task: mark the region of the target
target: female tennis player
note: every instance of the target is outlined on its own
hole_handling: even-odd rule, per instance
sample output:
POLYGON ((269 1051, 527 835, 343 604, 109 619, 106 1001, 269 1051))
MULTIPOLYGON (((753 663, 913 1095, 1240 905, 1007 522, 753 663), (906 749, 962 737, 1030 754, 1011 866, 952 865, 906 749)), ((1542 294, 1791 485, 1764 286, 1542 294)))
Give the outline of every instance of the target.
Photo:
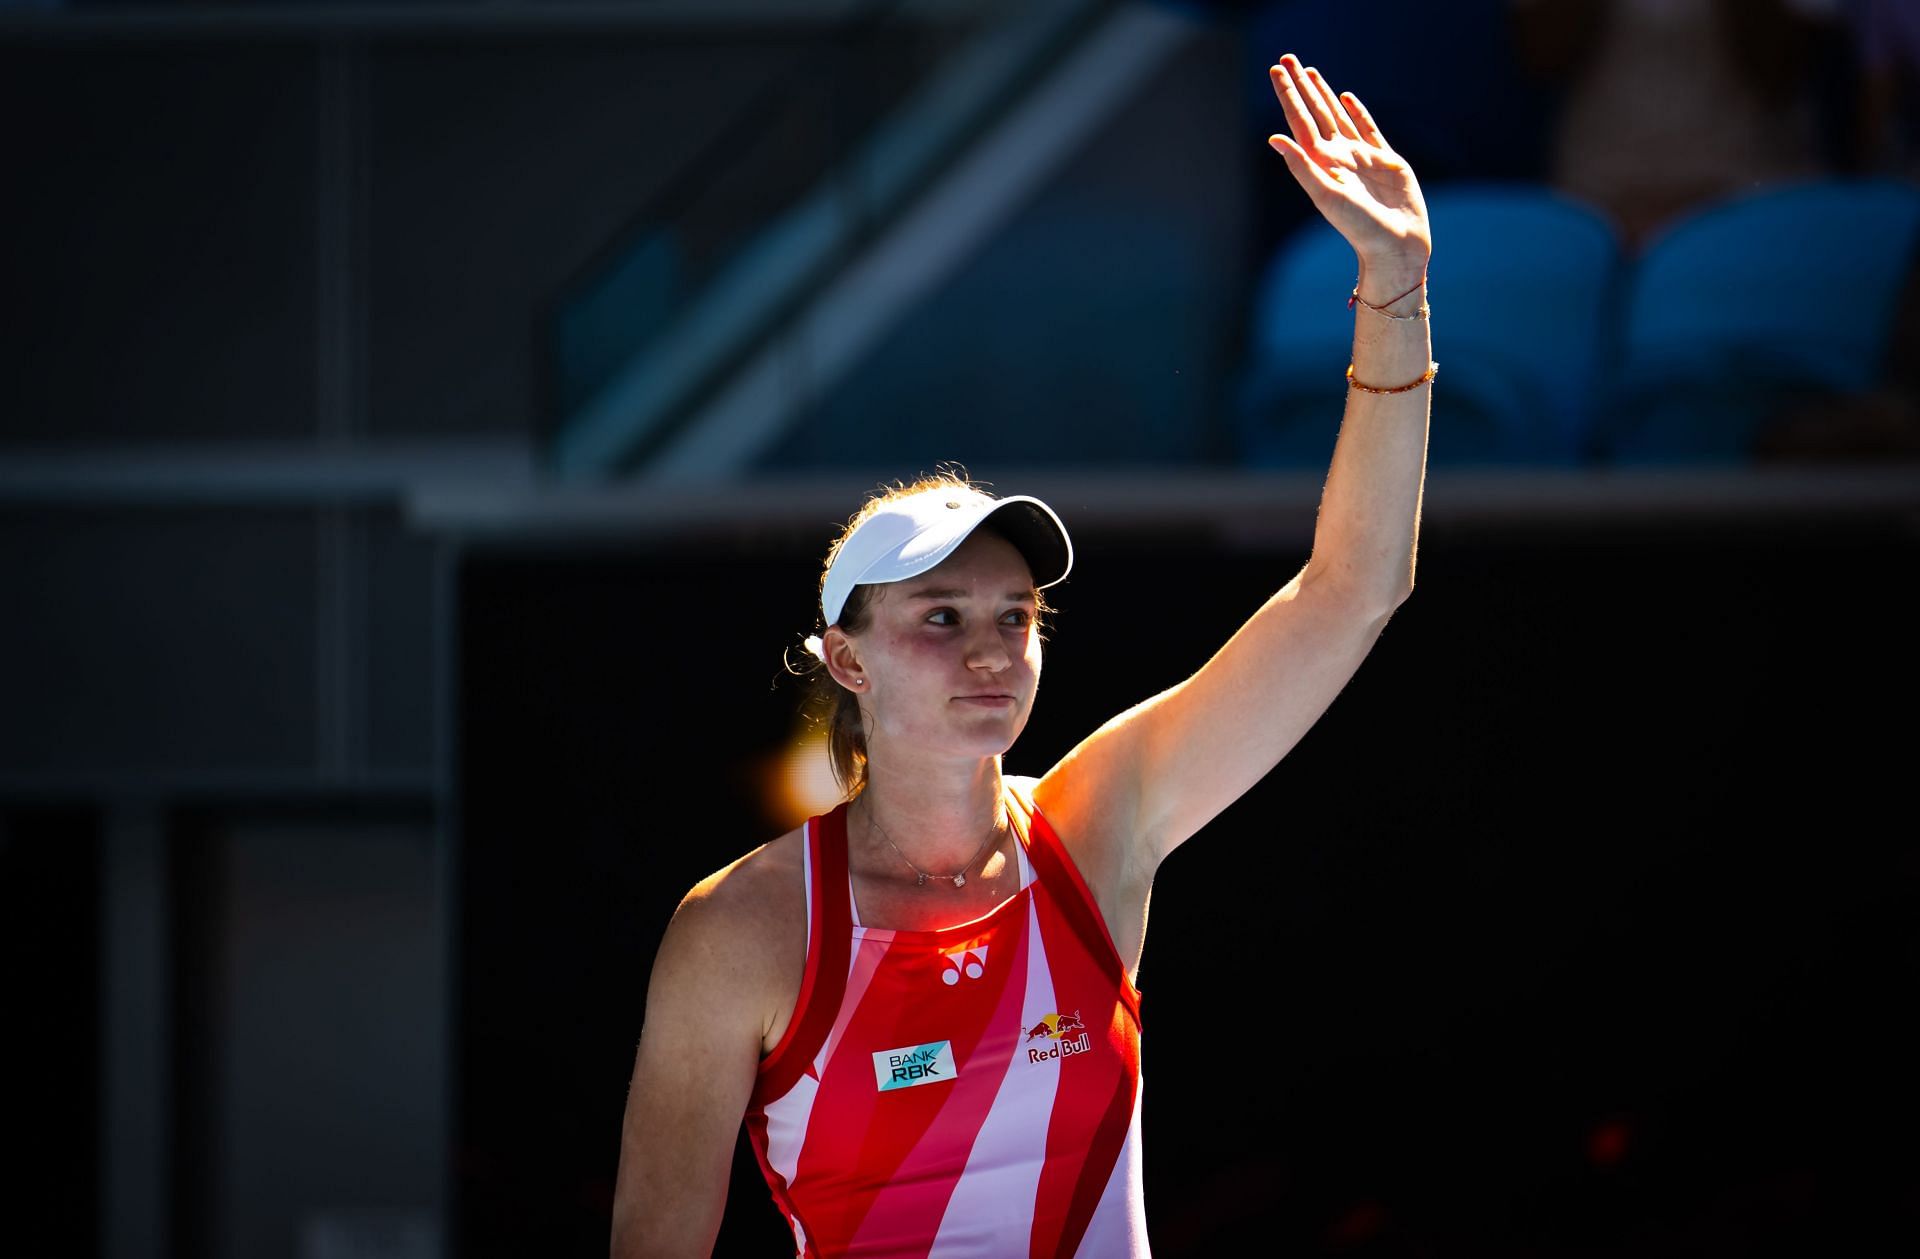
POLYGON ((1432 243, 1418 182, 1361 104, 1289 54, 1269 71, 1291 134, 1268 139, 1308 197, 1357 252, 1355 328, 1345 407, 1307 563, 1189 679, 1107 720, 1038 780, 1002 777, 1002 758, 1029 720, 1041 669, 1041 590, 1066 576, 1073 554, 1065 527, 1046 505, 1027 497, 994 498, 955 478, 934 478, 870 500, 834 545, 821 581, 821 631, 807 642, 838 702, 830 742, 848 800, 701 881, 679 905, 657 952, 624 1120, 611 1243, 617 1259, 710 1254, 721 1220, 736 1137, 743 1121, 799 1256, 1136 1256, 1148 1254, 1142 1195, 1137 971, 1154 873, 1165 857, 1262 777, 1297 743, 1349 680, 1413 584, 1432 366, 1423 287, 1432 243))

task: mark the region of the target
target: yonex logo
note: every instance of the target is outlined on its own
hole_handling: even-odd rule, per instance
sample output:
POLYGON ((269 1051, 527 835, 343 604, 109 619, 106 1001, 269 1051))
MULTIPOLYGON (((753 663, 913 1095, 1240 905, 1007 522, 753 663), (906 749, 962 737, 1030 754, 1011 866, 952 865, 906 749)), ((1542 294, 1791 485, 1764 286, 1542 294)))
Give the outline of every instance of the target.
POLYGON ((881 1092, 952 1080, 958 1075, 949 1040, 879 1052, 872 1054, 877 1087, 881 1092))
POLYGON ((943 958, 945 964, 942 974, 942 982, 949 986, 957 985, 963 973, 969 980, 983 977, 988 951, 987 945, 976 948, 963 948, 944 953, 943 958))

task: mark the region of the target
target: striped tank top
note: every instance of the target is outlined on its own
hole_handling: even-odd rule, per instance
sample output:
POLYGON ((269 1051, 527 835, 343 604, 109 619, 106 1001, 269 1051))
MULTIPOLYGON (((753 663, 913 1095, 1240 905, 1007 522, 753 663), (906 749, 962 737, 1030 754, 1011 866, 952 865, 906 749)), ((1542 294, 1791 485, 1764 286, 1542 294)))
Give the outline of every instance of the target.
POLYGON ((1139 998, 1083 878, 1022 785, 1008 781, 1022 889, 976 921, 936 931, 884 930, 859 924, 848 871, 845 805, 806 824, 807 957, 800 997, 783 1038, 761 1065, 746 1116, 747 1131, 777 1206, 792 1228, 797 1255, 890 1257, 1147 1256, 1140 1154, 1139 998))

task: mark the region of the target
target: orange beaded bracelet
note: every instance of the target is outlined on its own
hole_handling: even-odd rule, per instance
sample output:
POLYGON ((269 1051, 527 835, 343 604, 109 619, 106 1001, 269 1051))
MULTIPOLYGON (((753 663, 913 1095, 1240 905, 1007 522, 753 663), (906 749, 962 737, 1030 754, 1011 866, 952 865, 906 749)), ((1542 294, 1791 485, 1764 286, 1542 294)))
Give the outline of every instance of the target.
POLYGON ((1406 385, 1388 388, 1383 388, 1366 385, 1355 380, 1353 366, 1350 362, 1346 375, 1350 387, 1374 394, 1397 394, 1412 390, 1432 380, 1437 373, 1437 361, 1430 360, 1429 367, 1420 377, 1406 385))

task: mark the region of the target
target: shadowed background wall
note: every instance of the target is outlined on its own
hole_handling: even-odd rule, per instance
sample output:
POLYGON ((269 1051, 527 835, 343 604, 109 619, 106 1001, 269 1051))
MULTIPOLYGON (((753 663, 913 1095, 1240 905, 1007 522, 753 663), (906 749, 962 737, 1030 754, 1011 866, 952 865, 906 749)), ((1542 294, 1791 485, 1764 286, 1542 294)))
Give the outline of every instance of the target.
MULTIPOLYGON (((428 1257, 604 1251, 620 1121, 653 952, 674 903, 693 881, 790 825, 768 782, 796 727, 779 653, 807 630, 821 550, 867 488, 948 461, 1060 507, 1081 551, 1053 636, 1039 711, 1008 765, 1037 774, 1100 719, 1186 674, 1303 561, 1341 384, 1311 395, 1294 465, 1262 463, 1240 385, 1346 320, 1344 271, 1308 323, 1255 339, 1267 266, 1310 216, 1261 141, 1277 124, 1262 68, 1287 40, 1371 103, 1429 183, 1549 189, 1553 124, 1596 48, 1513 17, 1591 19, 1602 5, 1234 4, 965 0, 0 4, 0 564, 0 933, 15 990, 4 1050, 25 1166, 0 1243, 7 1255, 428 1257), (583 477, 563 468, 564 440, 610 379, 653 380, 656 348, 790 209, 825 204, 841 231, 820 272, 760 317, 658 431, 683 435, 747 365, 771 363, 780 428, 708 479, 659 475, 643 432, 583 477), (907 302, 890 299, 863 354, 830 372, 808 318, 822 298, 926 209, 974 242, 907 302), (894 203, 873 193, 913 146, 873 146, 891 123, 996 64, 1005 73, 894 203), (981 204, 1092 89, 1110 93, 991 215, 981 204), (583 301, 612 290, 608 341, 567 342, 583 301), (1027 61, 976 57, 1042 16, 1027 61), (986 150, 989 176, 956 191, 956 168, 986 150)), ((1418 587, 1348 691, 1278 770, 1165 867, 1144 962, 1148 1216, 1161 1254, 1843 1254, 1916 1223, 1911 1039, 1898 1016, 1920 965, 1908 790, 1914 657, 1896 607, 1920 537, 1920 312, 1911 255, 1872 379, 1853 393, 1786 388, 1747 445, 1699 464, 1435 467, 1418 587)), ((1827 173, 1911 182, 1920 127, 1890 28, 1845 25, 1886 6, 1772 2, 1733 41, 1807 95, 1827 173)), ((1436 291, 1436 448, 1463 430, 1467 293, 1436 291)), ((779 1229, 756 1173, 740 1164, 721 1251, 767 1254, 779 1229)))

